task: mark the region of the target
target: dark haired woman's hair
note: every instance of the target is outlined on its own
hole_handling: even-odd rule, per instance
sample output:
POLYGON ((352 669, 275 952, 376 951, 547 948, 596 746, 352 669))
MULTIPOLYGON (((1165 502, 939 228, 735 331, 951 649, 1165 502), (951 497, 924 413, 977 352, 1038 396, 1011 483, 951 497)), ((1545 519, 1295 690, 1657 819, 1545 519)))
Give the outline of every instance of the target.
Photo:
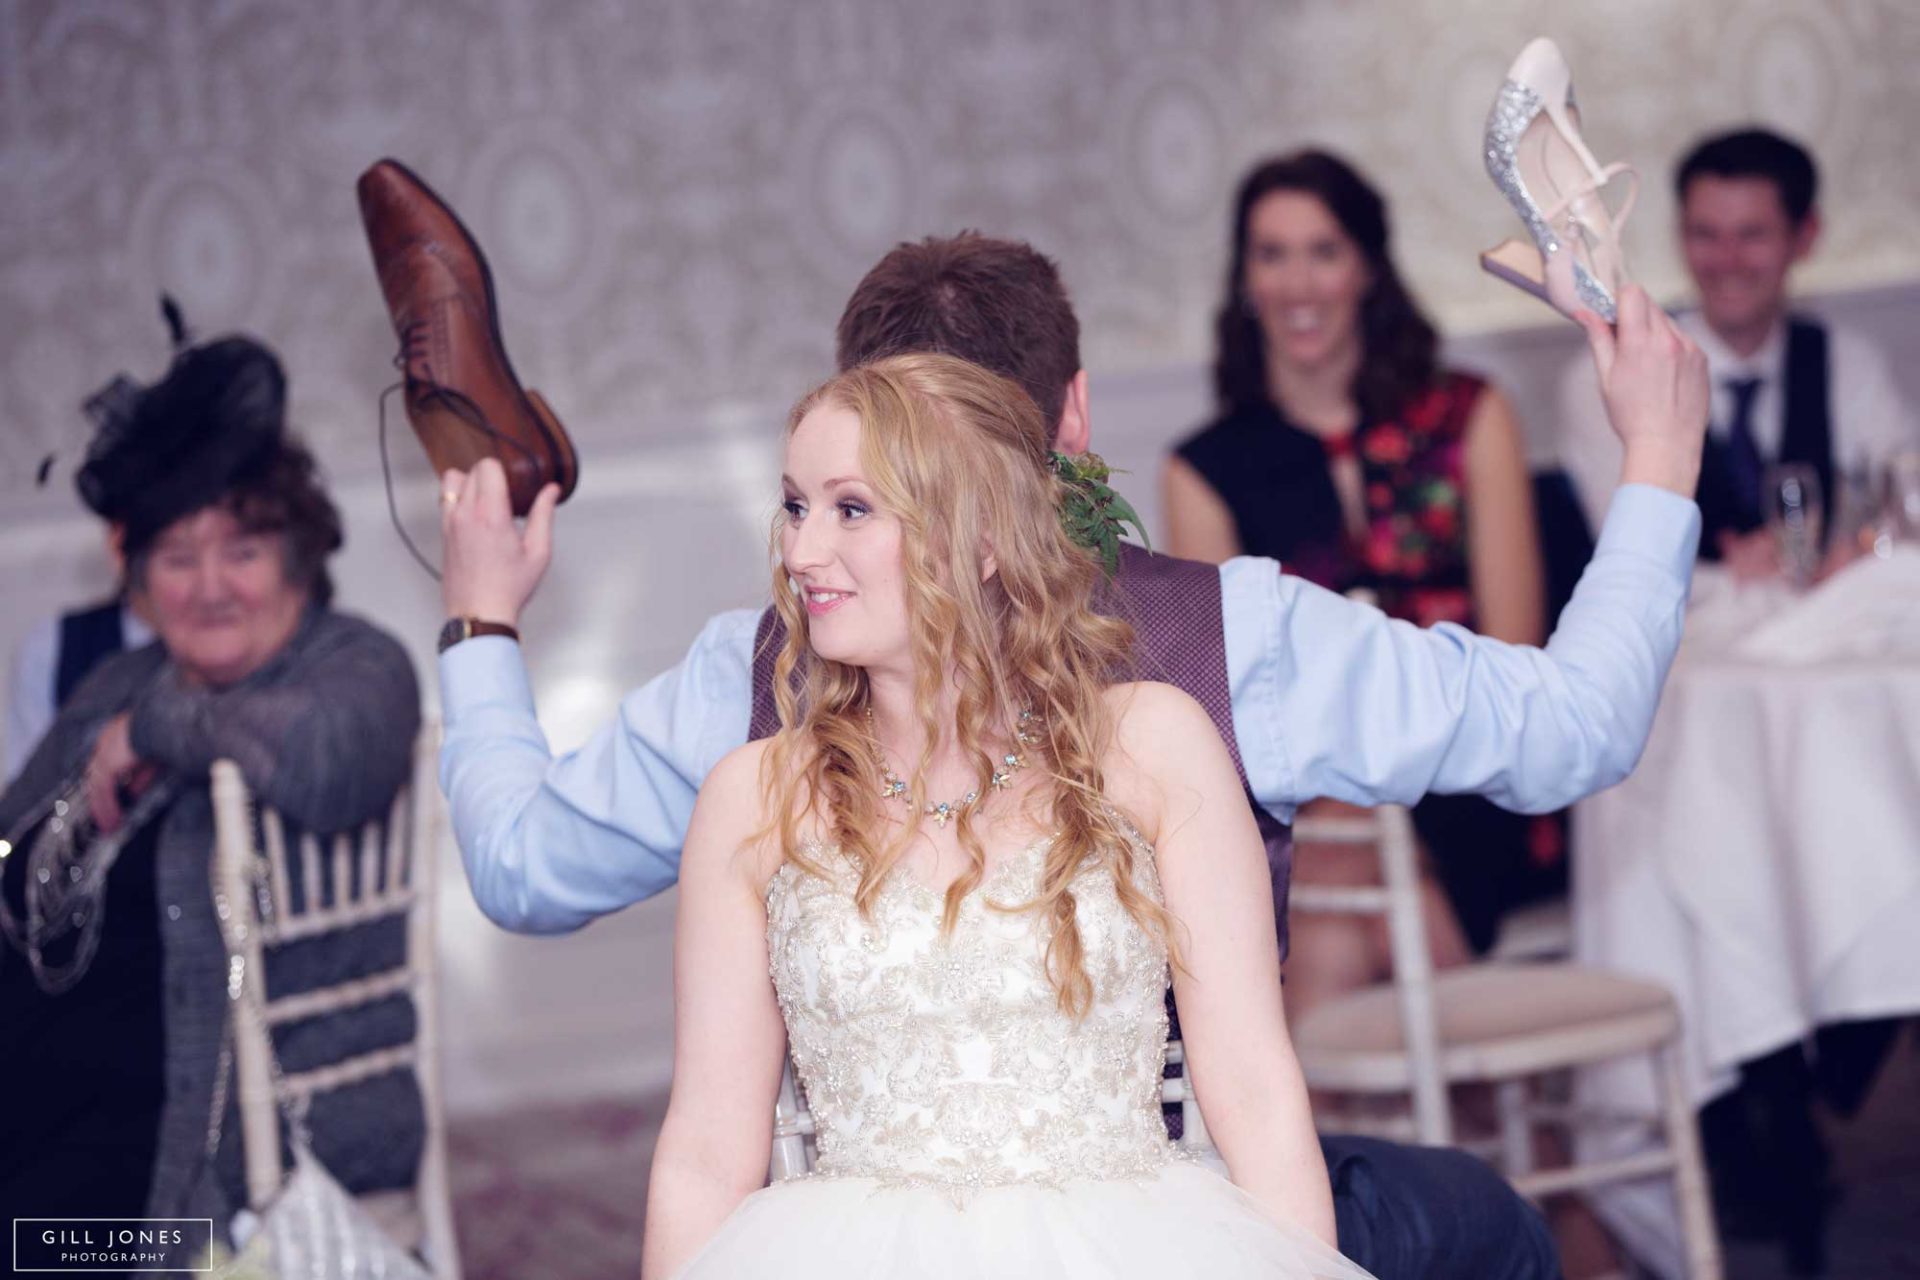
MULTIPOLYGON (((331 602, 333 587, 326 562, 344 543, 341 515, 323 487, 314 457, 298 439, 283 438, 265 461, 237 479, 213 505, 231 513, 243 531, 252 534, 278 534, 283 543, 283 571, 289 584, 305 589, 313 603, 324 606, 331 602)), ((149 556, 160 529, 140 545, 127 547, 130 583, 144 583, 149 556)))
POLYGON ((1318 198, 1361 251, 1373 280, 1359 308, 1362 357, 1352 390, 1364 421, 1377 421, 1397 415, 1408 401, 1431 386, 1437 374, 1438 335, 1398 275, 1390 257, 1388 216, 1381 196, 1351 165, 1326 151, 1304 150, 1258 164, 1242 181, 1235 201, 1229 269, 1216 321, 1215 392, 1222 414, 1270 406, 1274 399, 1267 377, 1267 350, 1260 322, 1245 301, 1244 286, 1251 213, 1261 199, 1276 192, 1297 192, 1318 198))

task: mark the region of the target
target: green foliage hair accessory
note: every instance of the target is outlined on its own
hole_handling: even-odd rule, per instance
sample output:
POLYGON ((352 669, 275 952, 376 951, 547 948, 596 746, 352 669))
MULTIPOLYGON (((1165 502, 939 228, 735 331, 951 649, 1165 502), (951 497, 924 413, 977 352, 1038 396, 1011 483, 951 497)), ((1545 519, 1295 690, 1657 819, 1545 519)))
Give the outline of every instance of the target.
POLYGON ((1097 454, 1085 453, 1070 457, 1057 452, 1048 453, 1051 472, 1064 482, 1065 490, 1059 502, 1062 522, 1073 541, 1099 555, 1110 578, 1117 572, 1120 540, 1126 526, 1131 526, 1144 546, 1151 546, 1144 523, 1127 501, 1104 483, 1114 470, 1097 454))

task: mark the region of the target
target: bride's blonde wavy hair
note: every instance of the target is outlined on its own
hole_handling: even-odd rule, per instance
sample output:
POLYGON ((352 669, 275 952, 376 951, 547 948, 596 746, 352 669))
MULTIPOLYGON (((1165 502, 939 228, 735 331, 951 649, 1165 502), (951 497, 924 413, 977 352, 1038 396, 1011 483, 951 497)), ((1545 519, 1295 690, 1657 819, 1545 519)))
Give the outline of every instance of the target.
MULTIPOLYGON (((1129 664, 1134 634, 1127 622, 1095 613, 1091 602, 1102 571, 1092 554, 1070 540, 1057 515, 1061 484, 1050 471, 1048 426, 1027 394, 1014 382, 954 357, 922 353, 889 357, 840 373, 804 397, 788 416, 788 436, 809 412, 824 405, 845 408, 861 420, 860 463, 884 513, 901 523, 904 590, 915 679, 915 703, 927 745, 907 780, 911 796, 922 797, 935 745, 950 737, 977 766, 976 790, 987 797, 1000 749, 1026 708, 1033 742, 1013 747, 1048 779, 1039 795, 1053 832, 1036 897, 1009 909, 1036 911, 1052 923, 1045 965, 1062 1010, 1080 1017, 1093 1000, 1070 885, 1089 864, 1109 869, 1120 902, 1136 922, 1172 947, 1171 916, 1134 884, 1136 847, 1104 800, 1101 761, 1114 733, 1103 690, 1129 664), (959 692, 954 724, 940 723, 939 710, 949 681, 959 692), (997 572, 982 582, 983 553, 990 548, 997 572)), ((775 564, 773 597, 787 636, 774 664, 773 687, 781 725, 762 765, 784 859, 820 874, 799 833, 808 815, 860 870, 855 902, 866 914, 922 821, 917 808, 901 833, 882 845, 881 757, 867 718, 869 691, 866 669, 820 658, 811 651, 807 615, 782 565, 775 564)), ((982 883, 986 857, 969 808, 955 820, 959 842, 971 862, 946 892, 942 928, 950 935, 964 899, 982 883)), ((784 512, 773 532, 776 561, 784 512)))

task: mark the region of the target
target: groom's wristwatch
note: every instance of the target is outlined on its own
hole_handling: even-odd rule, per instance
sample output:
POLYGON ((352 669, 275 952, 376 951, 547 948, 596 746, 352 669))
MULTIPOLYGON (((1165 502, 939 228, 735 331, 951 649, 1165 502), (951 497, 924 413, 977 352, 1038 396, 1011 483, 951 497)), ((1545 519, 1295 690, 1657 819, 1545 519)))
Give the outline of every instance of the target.
POLYGON ((468 617, 455 617, 449 619, 441 629, 438 640, 438 652, 443 653, 454 645, 476 636, 503 636, 518 642, 519 636, 516 628, 511 625, 468 617))

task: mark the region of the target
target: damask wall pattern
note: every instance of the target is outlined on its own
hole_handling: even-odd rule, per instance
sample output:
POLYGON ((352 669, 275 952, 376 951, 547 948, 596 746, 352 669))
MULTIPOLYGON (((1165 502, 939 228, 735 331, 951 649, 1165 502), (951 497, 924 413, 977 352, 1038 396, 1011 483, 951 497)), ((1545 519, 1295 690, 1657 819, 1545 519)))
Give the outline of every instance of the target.
POLYGON ((169 288, 204 333, 241 327, 265 335, 289 358, 296 415, 337 478, 372 472, 373 395, 391 378, 389 336, 357 223, 352 178, 380 154, 405 158, 454 202, 490 249, 516 363, 558 406, 587 448, 668 445, 763 424, 829 366, 832 322, 861 271, 896 240, 971 226, 1028 239, 1059 257, 1084 317, 1089 367, 1115 372, 1203 361, 1231 188, 1239 170, 1262 153, 1315 141, 1349 152, 1392 194, 1402 266, 1453 332, 1550 319, 1477 272, 1474 253, 1515 228, 1478 167, 1478 129, 1505 64, 1529 35, 1553 33, 1570 52, 1601 156, 1634 158, 1648 178, 1628 247, 1650 284, 1675 292, 1666 169, 1700 130, 1760 117, 1812 142, 1828 175, 1827 240, 1806 280, 1825 286, 1920 278, 1920 174, 1909 145, 1920 116, 1920 7, 1907 0, 1623 0, 1579 6, 1531 0, 419 0, 0 0, 0 476, 8 522, 72 508, 65 483, 36 494, 30 474, 46 450, 79 445, 79 398, 117 369, 151 375, 165 360, 153 295, 169 288))

